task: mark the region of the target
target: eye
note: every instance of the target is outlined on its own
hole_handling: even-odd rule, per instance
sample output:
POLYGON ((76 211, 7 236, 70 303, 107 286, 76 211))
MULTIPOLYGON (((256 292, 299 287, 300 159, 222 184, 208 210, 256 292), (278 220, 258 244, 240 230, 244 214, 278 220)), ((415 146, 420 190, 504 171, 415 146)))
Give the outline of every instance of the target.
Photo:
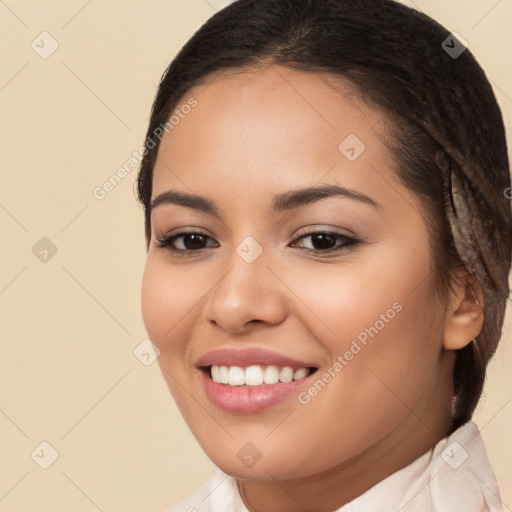
POLYGON ((344 249, 352 248, 358 245, 360 241, 352 237, 349 237, 341 233, 322 231, 316 231, 301 236, 297 239, 298 241, 310 239, 309 247, 303 247, 306 253, 313 253, 317 254, 322 253, 327 253, 338 252, 344 249))
MULTIPOLYGON (((317 231, 302 235, 293 242, 292 247, 296 246, 298 242, 309 240, 306 247, 302 246, 302 250, 308 254, 321 254, 338 252, 352 248, 358 245, 360 241, 354 238, 340 233, 324 231, 317 231)), ((178 255, 191 255, 194 253, 199 253, 209 247, 218 247, 218 244, 209 236, 204 233, 196 231, 189 231, 161 237, 156 242, 157 247, 166 249, 178 255)))
POLYGON ((157 246, 161 248, 165 248, 173 252, 183 254, 185 253, 198 252, 206 248, 205 244, 209 240, 214 240, 205 234, 200 232, 189 231, 191 232, 184 232, 169 236, 165 236, 157 240, 157 246))

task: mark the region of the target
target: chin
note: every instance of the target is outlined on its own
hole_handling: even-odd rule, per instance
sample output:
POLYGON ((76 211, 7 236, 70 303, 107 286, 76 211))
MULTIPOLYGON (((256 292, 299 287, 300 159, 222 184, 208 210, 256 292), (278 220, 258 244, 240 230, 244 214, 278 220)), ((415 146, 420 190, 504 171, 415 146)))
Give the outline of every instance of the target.
POLYGON ((236 457, 229 460, 225 458, 221 460, 217 459, 211 459, 217 467, 218 467, 225 473, 239 480, 263 481, 280 480, 280 481, 289 480, 305 477, 305 474, 297 474, 295 469, 292 469, 293 465, 283 459, 279 462, 274 460, 268 460, 264 462, 263 458, 257 462, 251 467, 246 467, 236 457))
POLYGON ((311 454, 302 454, 295 449, 290 453, 289 448, 281 450, 277 449, 270 443, 257 449, 252 443, 243 442, 235 439, 224 445, 208 446, 202 445, 203 449, 212 462, 225 473, 239 480, 252 480, 262 481, 277 480, 284 481, 305 478, 325 470, 330 461, 323 461, 311 454), (310 463, 314 461, 314 466, 310 463))

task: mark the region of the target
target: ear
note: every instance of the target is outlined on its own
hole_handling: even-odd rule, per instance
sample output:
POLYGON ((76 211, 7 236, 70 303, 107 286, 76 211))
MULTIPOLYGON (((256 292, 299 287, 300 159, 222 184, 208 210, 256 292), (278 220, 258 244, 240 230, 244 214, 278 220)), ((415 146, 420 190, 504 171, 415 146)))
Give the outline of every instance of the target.
POLYGON ((483 303, 483 292, 478 280, 464 269, 456 271, 453 288, 450 294, 450 299, 448 302, 445 320, 444 337, 444 348, 448 350, 457 350, 466 346, 481 332, 484 320, 483 303))

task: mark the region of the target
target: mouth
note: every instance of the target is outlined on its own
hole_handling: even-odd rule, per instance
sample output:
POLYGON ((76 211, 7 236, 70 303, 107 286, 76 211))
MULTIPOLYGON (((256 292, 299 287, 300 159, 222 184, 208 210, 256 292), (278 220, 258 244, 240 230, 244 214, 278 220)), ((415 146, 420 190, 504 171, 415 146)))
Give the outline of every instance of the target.
POLYGON ((199 368, 215 383, 231 387, 257 387, 273 385, 280 383, 286 384, 304 379, 314 373, 318 369, 315 367, 300 367, 296 368, 289 366, 265 365, 236 366, 218 365, 212 365, 199 368))
POLYGON ((199 359, 196 364, 206 396, 212 404, 226 412, 244 414, 255 413, 269 409, 290 400, 309 384, 319 368, 306 361, 302 361, 269 351, 255 348, 240 350, 227 349, 210 352, 199 359))

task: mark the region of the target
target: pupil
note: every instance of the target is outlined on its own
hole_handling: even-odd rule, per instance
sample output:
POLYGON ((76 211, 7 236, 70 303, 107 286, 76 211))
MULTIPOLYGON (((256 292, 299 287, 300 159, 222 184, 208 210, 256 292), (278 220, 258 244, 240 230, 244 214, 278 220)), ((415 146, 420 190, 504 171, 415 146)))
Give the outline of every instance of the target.
POLYGON ((314 235, 312 239, 314 248, 317 249, 327 249, 332 247, 331 243, 332 244, 334 240, 332 236, 328 234, 316 234, 318 235, 314 235), (315 241, 319 242, 320 243, 315 243, 315 241))
POLYGON ((204 236, 203 235, 193 234, 189 234, 184 236, 184 244, 187 249, 199 249, 203 248, 202 245, 204 236), (186 242, 188 241, 189 243, 186 242))

